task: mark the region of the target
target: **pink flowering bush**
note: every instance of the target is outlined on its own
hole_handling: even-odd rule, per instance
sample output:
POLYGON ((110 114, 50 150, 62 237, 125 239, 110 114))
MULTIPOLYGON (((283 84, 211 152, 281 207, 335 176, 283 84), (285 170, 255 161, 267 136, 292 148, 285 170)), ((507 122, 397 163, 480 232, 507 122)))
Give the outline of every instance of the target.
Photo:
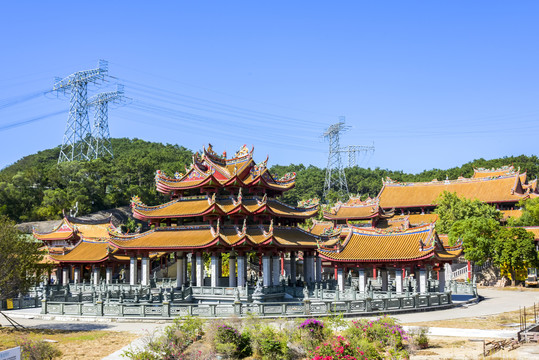
POLYGON ((352 345, 347 339, 342 336, 336 336, 331 342, 327 342, 320 345, 310 352, 310 359, 313 360, 341 360, 339 359, 354 360, 381 359, 382 357, 373 348, 363 349, 361 347, 352 345))

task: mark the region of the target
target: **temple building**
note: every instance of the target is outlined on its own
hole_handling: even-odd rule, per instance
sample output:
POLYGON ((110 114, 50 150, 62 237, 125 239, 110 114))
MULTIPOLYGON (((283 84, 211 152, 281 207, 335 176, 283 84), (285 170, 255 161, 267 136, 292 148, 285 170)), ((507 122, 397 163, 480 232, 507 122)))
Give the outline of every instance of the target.
POLYGON ((59 225, 49 232, 39 232, 33 229, 33 236, 44 243, 47 247, 50 253, 55 253, 60 254, 71 249, 82 239, 94 241, 105 241, 110 238, 109 229, 116 229, 112 223, 112 215, 103 219, 93 220, 89 220, 77 218, 65 214, 59 225))
POLYGON ((451 247, 439 238, 432 224, 398 232, 351 227, 345 234, 344 242, 336 242, 333 246, 322 246, 319 251, 320 255, 324 261, 329 261, 334 266, 335 274, 339 287, 343 289, 345 285, 345 278, 347 271, 357 271, 359 291, 364 293, 368 278, 381 278, 381 291, 389 291, 390 278, 395 280, 395 290, 398 294, 403 292, 403 278, 411 275, 417 279, 420 292, 432 291, 428 286, 427 280, 432 279, 435 271, 439 289, 433 290, 443 292, 445 287, 444 265, 451 262, 461 255, 462 251, 461 243, 451 247))
POLYGON ((522 174, 510 167, 502 170, 495 170, 487 171, 483 169, 475 170, 473 178, 466 178, 460 177, 455 180, 447 180, 439 181, 435 179, 430 182, 406 183, 397 182, 388 178, 383 181, 383 186, 378 196, 380 207, 386 210, 395 208, 395 213, 404 215, 412 213, 421 214, 431 213, 436 207, 439 196, 445 191, 455 193, 460 197, 478 200, 482 202, 494 205, 500 210, 514 210, 520 200, 539 196, 535 180, 528 183, 526 173, 522 174))

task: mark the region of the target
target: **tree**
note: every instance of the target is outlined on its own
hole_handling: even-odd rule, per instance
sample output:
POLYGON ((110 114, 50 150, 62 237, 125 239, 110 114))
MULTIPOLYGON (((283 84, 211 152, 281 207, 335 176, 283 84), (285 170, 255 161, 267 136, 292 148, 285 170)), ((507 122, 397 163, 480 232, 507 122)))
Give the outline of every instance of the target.
POLYGON ((0 299, 16 297, 20 293, 26 294, 31 286, 35 285, 43 272, 47 270, 47 266, 41 263, 45 254, 39 248, 43 245, 31 237, 21 234, 15 227, 15 223, 8 219, 6 216, 0 215, 0 265, 0 299))
POLYGON ((511 275, 512 285, 515 286, 516 276, 516 271, 528 267, 533 267, 538 266, 538 255, 535 246, 534 235, 523 228, 500 228, 492 245, 492 256, 493 264, 501 268, 506 268, 511 275))
POLYGON ((445 190, 438 199, 438 204, 435 213, 438 214, 438 219, 436 223, 436 229, 438 233, 445 234, 449 233, 454 223, 460 220, 464 220, 470 218, 477 217, 496 220, 499 220, 501 215, 499 211, 493 206, 483 203, 478 200, 472 200, 462 197, 458 197, 456 193, 451 193, 445 190))
POLYGON ((492 245, 496 239, 498 231, 500 227, 499 222, 491 218, 483 217, 472 217, 454 222, 449 232, 449 239, 452 244, 459 240, 462 241, 465 257, 466 259, 475 263, 481 265, 487 260, 491 258, 493 254, 493 249, 492 245))
POLYGON ((522 214, 520 218, 515 219, 509 218, 508 224, 512 226, 535 226, 539 225, 539 198, 521 200, 518 205, 523 209, 522 214))

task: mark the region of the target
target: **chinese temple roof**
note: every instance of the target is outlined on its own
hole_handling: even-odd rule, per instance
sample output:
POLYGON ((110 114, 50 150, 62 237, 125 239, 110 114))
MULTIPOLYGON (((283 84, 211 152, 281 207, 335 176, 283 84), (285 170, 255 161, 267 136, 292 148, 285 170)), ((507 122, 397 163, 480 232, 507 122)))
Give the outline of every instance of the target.
POLYGON ((313 220, 313 225, 310 229, 310 232, 315 235, 321 235, 328 232, 329 231, 333 230, 334 224, 332 221, 321 221, 313 220))
POLYGON ((404 262, 430 259, 439 260, 450 260, 454 259, 460 255, 462 251, 461 246, 451 247, 444 247, 443 243, 439 239, 432 225, 400 232, 383 232, 379 230, 369 230, 357 228, 353 228, 343 244, 338 246, 332 250, 319 250, 322 257, 328 260, 343 262, 351 262, 355 263, 362 262, 404 262))
POLYGON ((214 152, 210 143, 207 149, 205 147, 202 155, 195 153, 193 156, 193 162, 191 166, 186 169, 186 173, 176 173, 174 177, 169 177, 163 172, 158 170, 156 174, 156 182, 157 190, 167 194, 174 191, 200 188, 205 187, 259 187, 273 190, 281 192, 291 189, 295 186, 295 173, 287 174, 281 179, 274 178, 269 172, 267 168, 267 163, 268 159, 258 164, 253 161, 252 156, 254 149, 250 151, 245 145, 230 159, 226 159, 226 153, 219 155, 214 152))
POLYGON ((180 218, 207 215, 248 215, 267 214, 278 217, 307 218, 314 216, 318 210, 318 206, 316 205, 306 208, 293 207, 274 199, 269 199, 265 196, 261 197, 254 196, 244 197, 240 195, 236 196, 216 197, 202 196, 182 198, 157 206, 147 206, 143 204, 136 198, 132 201, 133 215, 136 219, 145 220, 167 218, 180 218))
POLYGON ((394 212, 385 212, 379 205, 378 199, 368 199, 365 201, 359 201, 359 199, 352 198, 346 203, 338 203, 328 212, 324 211, 323 218, 330 220, 359 220, 377 218, 383 218, 392 216, 394 212))
POLYGON ((215 246, 236 247, 246 245, 250 247, 261 245, 274 245, 278 247, 302 248, 307 247, 316 248, 318 238, 312 234, 296 227, 273 227, 273 225, 265 226, 221 226, 213 227, 209 225, 198 225, 194 226, 160 227, 141 234, 118 236, 110 240, 111 246, 125 250, 137 249, 167 251, 185 249, 201 249, 215 246))
POLYGON ((118 249, 111 248, 108 242, 100 241, 94 241, 82 240, 71 250, 64 255, 49 254, 49 257, 53 260, 60 262, 70 262, 93 263, 103 262, 108 259, 110 254, 116 252, 118 249))
POLYGON ((50 232, 44 233, 39 233, 34 229, 33 234, 36 239, 44 241, 61 240, 77 240, 81 238, 88 240, 107 239, 110 237, 109 232, 110 228, 114 229, 114 226, 111 221, 111 216, 103 219, 93 220, 87 220, 71 217, 66 215, 58 226, 50 232))
POLYGON ((440 181, 434 180, 430 182, 412 183, 400 183, 393 181, 389 178, 385 181, 378 197, 381 208, 398 208, 432 206, 436 206, 437 198, 445 191, 454 192, 459 196, 478 200, 485 203, 516 202, 530 196, 530 191, 523 188, 523 183, 522 179, 525 179, 525 174, 517 174, 513 175, 506 175, 493 178, 488 178, 484 177, 467 179, 462 177, 456 180, 450 180, 440 181))
POLYGON ((517 173, 512 165, 508 165, 510 166, 505 166, 497 169, 475 168, 474 169, 474 173, 472 177, 473 178, 497 177, 500 176, 514 175, 517 173))

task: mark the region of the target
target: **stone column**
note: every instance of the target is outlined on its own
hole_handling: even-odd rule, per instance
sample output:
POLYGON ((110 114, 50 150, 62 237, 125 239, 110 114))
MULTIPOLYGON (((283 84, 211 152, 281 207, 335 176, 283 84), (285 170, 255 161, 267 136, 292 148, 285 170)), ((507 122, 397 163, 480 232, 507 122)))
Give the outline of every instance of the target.
POLYGON ((263 270, 262 268, 263 274, 263 286, 266 287, 271 286, 271 258, 268 254, 264 254, 262 258, 262 264, 263 270))
POLYGON ((400 269, 396 269, 395 272, 396 291, 396 293, 402 293, 403 291, 403 283, 402 270, 400 269))
POLYGON ((359 291, 363 293, 365 292, 366 283, 367 279, 366 273, 364 268, 359 268, 358 271, 359 290, 359 291))
POLYGON ((62 285, 67 286, 69 282, 69 267, 65 266, 62 269, 62 285))
POLYGON ((93 274, 94 284, 95 286, 99 285, 100 277, 100 267, 95 265, 93 265, 93 270, 92 268, 93 274))
MULTIPOLYGON (((236 258, 231 255, 229 258, 229 287, 235 287, 237 286, 236 265, 236 258)), ((238 274, 239 276, 239 272, 238 270, 238 274)))
POLYGON ((141 269, 141 284, 144 286, 149 286, 150 284, 150 260, 148 256, 144 256, 143 258, 142 256, 141 269))
POLYGON ((438 275, 439 286, 438 291, 440 292, 444 292, 445 290, 445 282, 446 278, 445 269, 444 267, 440 267, 440 269, 438 275))
POLYGON ((130 285, 136 285, 137 281, 138 261, 136 256, 131 256, 130 261, 129 275, 130 279, 130 285))
POLYGON ((112 284, 112 276, 113 271, 112 266, 107 266, 106 271, 106 284, 112 284))
POLYGON ((419 292, 422 293, 427 292, 427 272, 425 268, 423 267, 421 267, 419 273, 419 292))
POLYGON ((337 270, 337 282, 339 289, 340 292, 344 292, 345 286, 345 269, 341 267, 338 267, 337 270))
POLYGON ((312 266, 311 259, 312 259, 309 252, 305 250, 303 258, 303 275, 305 284, 309 284, 312 280, 312 274, 311 276, 312 266))
POLYGON ((277 254, 272 257, 272 286, 276 286, 280 284, 280 258, 278 254, 277 254))
POLYGON ((245 286, 246 282, 246 257, 244 254, 240 254, 237 258, 237 287, 241 287, 245 286))
POLYGON ((176 255, 176 287, 179 288, 185 283, 185 267, 184 265, 185 261, 185 257, 183 253, 184 252, 177 252, 176 255))
POLYGON ((315 275, 315 281, 319 283, 321 282, 322 278, 322 260, 317 251, 316 258, 316 263, 315 270, 316 268, 315 275))
POLYGON ((73 279, 75 284, 77 284, 81 282, 80 273, 80 266, 76 265, 74 269, 74 279, 73 279))
POLYGON ((380 272, 382 283, 382 291, 388 291, 388 272, 386 268, 382 268, 380 272))
POLYGON ((217 287, 218 285, 218 280, 219 258, 219 254, 214 252, 211 256, 210 273, 211 271, 211 287, 217 287))
POLYGON ((191 286, 196 286, 197 282, 197 270, 196 259, 196 255, 195 253, 191 253, 191 286))
POLYGON ((291 251, 290 254, 290 273, 291 285, 295 285, 296 283, 296 275, 297 277, 296 268, 296 253, 295 251, 291 251))
POLYGON ((204 285, 204 269, 203 258, 201 253, 197 253, 196 256, 196 286, 201 287, 204 285))

